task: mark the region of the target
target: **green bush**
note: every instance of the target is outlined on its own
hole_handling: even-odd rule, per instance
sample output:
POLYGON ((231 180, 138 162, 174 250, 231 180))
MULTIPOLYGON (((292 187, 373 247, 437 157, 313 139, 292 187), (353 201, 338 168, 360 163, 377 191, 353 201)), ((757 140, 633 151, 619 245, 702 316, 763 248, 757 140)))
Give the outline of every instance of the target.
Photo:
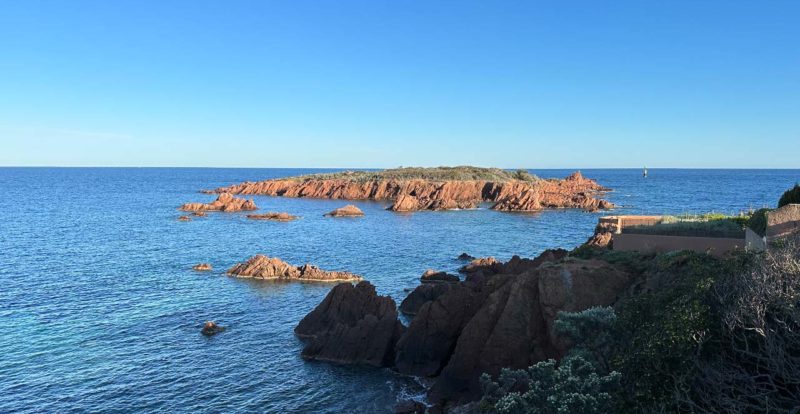
POLYGON ((553 359, 532 365, 528 370, 503 370, 497 382, 493 382, 488 374, 481 375, 481 382, 485 397, 480 405, 486 409, 502 414, 603 414, 612 412, 613 402, 613 394, 619 383, 620 373, 614 372, 605 375, 599 374, 594 364, 579 355, 571 355, 563 358, 558 367, 553 359))
POLYGON ((714 351, 696 354, 694 361, 697 373, 690 389, 677 397, 690 403, 700 411, 707 412, 743 413, 766 412, 796 413, 800 407, 800 238, 789 238, 763 254, 755 257, 752 265, 723 277, 715 283, 711 302, 716 316, 717 334, 701 345, 714 351))
POLYGON ((719 327, 718 319, 709 303, 714 282, 729 274, 738 272, 745 266, 747 255, 739 256, 728 260, 718 259, 708 255, 686 251, 656 256, 647 272, 649 289, 623 299, 617 306, 617 321, 614 327, 616 342, 612 349, 609 368, 623 373, 618 412, 675 412, 688 409, 676 397, 676 390, 688 389, 696 375, 694 359, 698 353, 714 352, 712 347, 701 347, 709 338, 717 336, 719 327))
POLYGON ((779 208, 784 206, 788 204, 796 204, 800 203, 800 184, 795 184, 795 186, 785 192, 781 197, 778 203, 779 208))
POLYGON ((572 350, 558 363, 553 360, 540 362, 524 370, 503 369, 496 383, 488 374, 481 375, 481 385, 484 396, 480 405, 486 411, 508 414, 563 414, 570 413, 597 414, 610 412, 614 404, 614 395, 619 385, 621 375, 617 372, 608 372, 607 363, 610 348, 615 340, 611 328, 617 317, 611 308, 591 308, 584 311, 575 313, 560 312, 554 325, 555 332, 574 343, 572 350))
POLYGON ((767 221, 767 213, 772 210, 763 208, 754 212, 749 219, 746 226, 762 237, 766 235, 767 221))
POLYGON ((526 170, 522 169, 519 169, 512 173, 512 177, 517 180, 526 181, 536 181, 540 179, 537 176, 533 175, 526 170))

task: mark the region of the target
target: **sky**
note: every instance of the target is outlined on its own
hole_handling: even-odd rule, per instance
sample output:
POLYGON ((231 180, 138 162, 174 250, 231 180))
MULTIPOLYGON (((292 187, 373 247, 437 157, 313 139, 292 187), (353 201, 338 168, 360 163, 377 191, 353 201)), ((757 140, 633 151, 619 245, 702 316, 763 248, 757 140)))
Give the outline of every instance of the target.
POLYGON ((685 0, 681 1, 404 1, 400 0, 328 1, 154 1, 20 1, 0 0, 0 166, 378 167, 472 165, 512 168, 614 168, 618 167, 755 168, 800 168, 800 1, 685 0))

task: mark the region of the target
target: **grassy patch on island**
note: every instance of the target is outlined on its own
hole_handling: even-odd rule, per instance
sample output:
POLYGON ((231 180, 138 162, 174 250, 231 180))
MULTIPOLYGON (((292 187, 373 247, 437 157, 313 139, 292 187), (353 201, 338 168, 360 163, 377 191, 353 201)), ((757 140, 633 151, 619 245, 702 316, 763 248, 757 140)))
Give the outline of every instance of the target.
POLYGON ((405 167, 376 171, 348 171, 333 173, 312 174, 292 177, 299 180, 319 180, 340 179, 361 182, 384 180, 411 180, 446 181, 469 181, 473 180, 503 182, 513 180, 518 180, 532 182, 538 181, 539 178, 525 170, 509 171, 497 168, 488 168, 468 166, 459 166, 455 167, 434 167, 430 168, 414 167, 405 167))

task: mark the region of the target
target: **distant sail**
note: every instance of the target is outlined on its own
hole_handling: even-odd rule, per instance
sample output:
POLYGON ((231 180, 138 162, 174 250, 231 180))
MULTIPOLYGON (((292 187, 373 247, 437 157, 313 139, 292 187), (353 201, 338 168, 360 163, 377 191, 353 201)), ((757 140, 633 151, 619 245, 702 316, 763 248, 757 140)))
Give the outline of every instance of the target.
POLYGON ((643 177, 647 177, 648 175, 648 171, 646 167, 644 167, 643 172, 643 177))

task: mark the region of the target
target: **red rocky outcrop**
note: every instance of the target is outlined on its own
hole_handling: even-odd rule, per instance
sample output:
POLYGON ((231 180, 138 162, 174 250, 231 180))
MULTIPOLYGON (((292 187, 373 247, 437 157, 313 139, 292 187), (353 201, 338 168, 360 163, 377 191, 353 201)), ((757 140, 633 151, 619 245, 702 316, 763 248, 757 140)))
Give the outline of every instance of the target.
POLYGON ((229 193, 220 193, 216 200, 210 203, 189 203, 182 205, 179 209, 183 211, 211 211, 232 212, 256 210, 257 207, 252 199, 244 199, 235 197, 229 193))
POLYGON ((365 215, 359 208, 354 205, 347 205, 336 209, 330 212, 325 214, 324 216, 331 217, 360 217, 365 215))
POLYGON ((250 278, 268 280, 305 281, 327 282, 358 281, 362 280, 362 277, 348 272, 334 271, 324 271, 315 266, 308 264, 298 267, 291 265, 284 261, 278 258, 272 258, 262 255, 256 255, 246 261, 247 262, 237 264, 227 271, 227 275, 243 278, 250 278))
POLYGON ((344 178, 287 178, 243 183, 217 189, 209 192, 238 194, 358 200, 394 201, 389 210, 401 212, 425 210, 475 209, 483 202, 493 202, 493 209, 507 211, 534 211, 552 208, 577 208, 589 210, 608 209, 614 206, 609 202, 595 197, 607 189, 577 172, 562 180, 555 179, 526 181, 513 179, 504 181, 466 180, 454 180, 446 181, 418 179, 376 179, 363 181, 344 178))

